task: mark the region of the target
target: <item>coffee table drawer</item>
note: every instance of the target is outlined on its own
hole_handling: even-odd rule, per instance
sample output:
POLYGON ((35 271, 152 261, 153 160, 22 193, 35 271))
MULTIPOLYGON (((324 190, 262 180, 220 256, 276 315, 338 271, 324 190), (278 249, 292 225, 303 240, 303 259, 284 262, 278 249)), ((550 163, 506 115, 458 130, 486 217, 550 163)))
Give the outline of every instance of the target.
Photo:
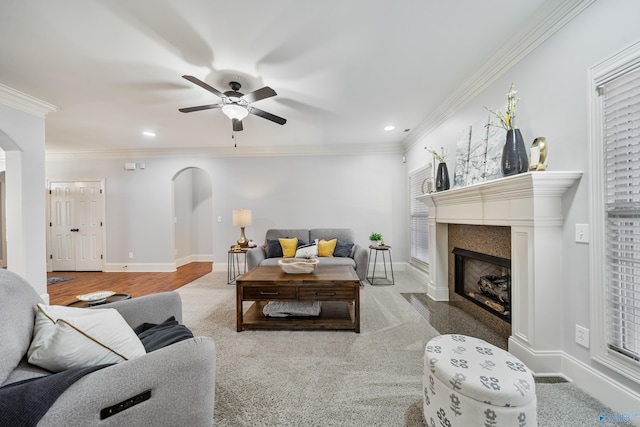
POLYGON ((312 301, 321 301, 344 300, 354 300, 355 298, 353 288, 343 287, 339 288, 313 287, 301 287, 299 290, 299 300, 312 301))
POLYGON ((275 286, 271 287, 243 287, 243 299, 248 300, 266 300, 275 299, 279 300, 288 299, 297 299, 297 291, 295 287, 282 287, 275 286))

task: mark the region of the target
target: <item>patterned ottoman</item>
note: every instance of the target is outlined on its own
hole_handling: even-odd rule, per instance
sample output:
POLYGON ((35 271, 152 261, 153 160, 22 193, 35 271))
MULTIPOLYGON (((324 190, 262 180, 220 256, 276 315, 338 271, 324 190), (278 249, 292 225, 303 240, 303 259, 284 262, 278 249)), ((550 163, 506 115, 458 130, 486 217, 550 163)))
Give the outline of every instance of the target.
POLYGON ((430 340, 426 346, 424 359, 423 394, 423 408, 427 426, 432 427, 474 426, 491 427, 497 426, 520 427, 532 427, 537 425, 536 399, 534 379, 528 368, 513 355, 482 340, 462 335, 441 335, 430 340))

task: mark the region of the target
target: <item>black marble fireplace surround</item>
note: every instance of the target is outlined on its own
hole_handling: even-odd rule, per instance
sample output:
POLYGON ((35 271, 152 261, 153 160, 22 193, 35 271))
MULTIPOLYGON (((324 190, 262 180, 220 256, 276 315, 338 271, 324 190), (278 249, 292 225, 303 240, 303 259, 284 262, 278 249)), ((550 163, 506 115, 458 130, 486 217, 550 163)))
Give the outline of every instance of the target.
POLYGON ((455 257, 454 266, 454 292, 501 319, 511 323, 511 260, 456 247, 452 251, 455 257))

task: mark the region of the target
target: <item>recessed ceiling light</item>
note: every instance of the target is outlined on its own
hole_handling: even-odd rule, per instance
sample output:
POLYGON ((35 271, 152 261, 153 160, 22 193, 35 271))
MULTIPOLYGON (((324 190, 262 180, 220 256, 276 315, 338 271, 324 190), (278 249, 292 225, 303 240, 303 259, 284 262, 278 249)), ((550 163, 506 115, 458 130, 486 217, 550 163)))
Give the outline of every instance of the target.
POLYGON ((151 137, 155 137, 157 135, 153 132, 151 131, 144 131, 141 133, 145 136, 151 137))
POLYGON ((384 127, 385 132, 386 131, 390 131, 395 129, 395 126, 391 125, 384 127))

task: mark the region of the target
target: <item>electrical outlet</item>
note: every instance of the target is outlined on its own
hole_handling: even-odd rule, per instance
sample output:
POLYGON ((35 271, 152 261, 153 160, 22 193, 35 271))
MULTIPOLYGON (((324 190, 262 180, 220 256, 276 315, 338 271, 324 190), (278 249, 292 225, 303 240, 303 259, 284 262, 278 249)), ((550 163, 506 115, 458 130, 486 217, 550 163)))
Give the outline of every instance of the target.
POLYGON ((134 257, 133 252, 129 252, 128 257, 129 259, 133 259, 134 257))
POLYGON ((220 223, 222 222, 222 216, 218 216, 217 218, 217 222, 220 223))
POLYGON ((586 348, 589 348, 589 329, 583 327, 576 324, 576 343, 586 348))

